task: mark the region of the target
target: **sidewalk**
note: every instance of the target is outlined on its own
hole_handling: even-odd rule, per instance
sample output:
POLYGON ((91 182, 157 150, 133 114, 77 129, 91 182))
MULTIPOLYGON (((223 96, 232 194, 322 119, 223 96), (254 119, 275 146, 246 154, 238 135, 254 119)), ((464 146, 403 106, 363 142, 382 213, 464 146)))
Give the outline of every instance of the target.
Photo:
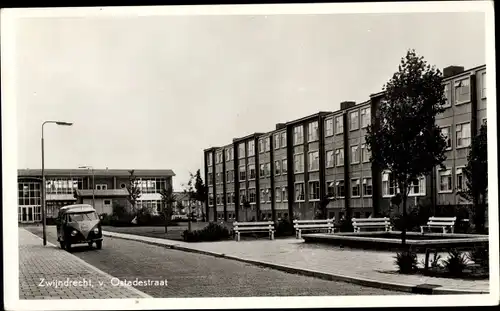
POLYGON ((19 299, 93 299, 116 298, 151 298, 133 287, 123 286, 113 286, 110 281, 113 277, 94 267, 77 257, 49 243, 44 247, 41 239, 23 228, 19 228, 19 299))
MULTIPOLYGON (((489 280, 467 280, 410 275, 402 275, 395 272, 394 257, 396 253, 390 252, 351 249, 315 244, 306 244, 302 240, 292 239, 278 239, 273 241, 262 239, 236 242, 228 241, 197 243, 191 243, 105 231, 106 236, 140 241, 186 251, 190 251, 242 261, 265 266, 290 272, 299 273, 335 280, 340 280, 363 285, 410 292, 417 288, 428 288, 433 294, 448 294, 453 293, 460 294, 473 293, 477 294, 489 292, 489 280)), ((420 254, 419 261, 424 258, 420 254)))

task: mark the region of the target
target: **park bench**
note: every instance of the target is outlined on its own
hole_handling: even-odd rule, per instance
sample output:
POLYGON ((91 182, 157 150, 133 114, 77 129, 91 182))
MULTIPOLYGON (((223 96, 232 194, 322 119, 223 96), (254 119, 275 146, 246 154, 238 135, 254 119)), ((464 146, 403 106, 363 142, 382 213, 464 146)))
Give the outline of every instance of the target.
POLYGON ((392 231, 392 226, 388 217, 385 217, 381 218, 352 218, 352 223, 354 228, 354 232, 361 232, 361 228, 382 229, 386 231, 392 231))
POLYGON ((443 233, 447 233, 447 228, 450 228, 451 233, 455 232, 454 231, 454 227, 456 222, 456 217, 437 217, 431 216, 433 217, 429 217, 429 219, 426 225, 421 226, 421 233, 424 233, 424 227, 427 227, 431 232, 431 228, 442 228, 443 232, 443 233))
POLYGON ((240 241, 240 235, 243 231, 243 233, 250 232, 252 233, 257 232, 269 232, 270 239, 274 241, 274 231, 275 233, 274 223, 271 221, 265 221, 263 222, 234 222, 233 225, 233 229, 235 233, 237 242, 238 241, 240 241))
POLYGON ((293 221, 294 225, 294 227, 297 239, 301 239, 301 235, 302 231, 323 230, 327 230, 328 233, 333 233, 334 229, 334 219, 324 219, 322 220, 295 220, 293 221))

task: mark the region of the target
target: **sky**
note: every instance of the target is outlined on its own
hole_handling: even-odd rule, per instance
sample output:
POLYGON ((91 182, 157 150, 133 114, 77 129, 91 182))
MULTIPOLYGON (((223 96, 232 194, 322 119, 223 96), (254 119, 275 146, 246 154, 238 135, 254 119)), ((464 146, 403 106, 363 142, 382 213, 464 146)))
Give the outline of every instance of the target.
POLYGON ((27 18, 16 20, 15 50, 18 163, 20 169, 41 167, 40 139, 42 121, 59 120, 75 123, 72 127, 62 127, 51 124, 45 126, 45 167, 67 169, 87 165, 97 168, 122 169, 172 169, 176 174, 173 187, 178 190, 188 181, 189 173, 203 168, 203 149, 229 144, 233 138, 273 130, 276 124, 293 120, 320 111, 338 111, 341 101, 352 100, 359 103, 368 100, 370 94, 380 92, 384 83, 397 71, 400 60, 410 48, 440 69, 450 65, 459 65, 469 68, 485 64, 485 18, 483 13, 403 13, 395 14, 261 15, 101 17, 45 18, 27 18))

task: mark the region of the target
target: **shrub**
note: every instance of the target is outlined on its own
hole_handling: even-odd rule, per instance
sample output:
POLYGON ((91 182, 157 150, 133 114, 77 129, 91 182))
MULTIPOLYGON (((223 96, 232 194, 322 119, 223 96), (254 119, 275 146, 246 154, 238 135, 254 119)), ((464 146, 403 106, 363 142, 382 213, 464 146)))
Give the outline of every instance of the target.
POLYGON ((182 235, 185 242, 190 242, 213 241, 228 239, 230 237, 230 233, 228 229, 220 224, 214 223, 210 223, 206 227, 200 230, 196 230, 192 231, 185 230, 182 235))
POLYGON ((418 268, 417 265, 418 263, 417 258, 417 254, 411 250, 407 250, 409 251, 405 251, 399 252, 397 253, 395 259, 395 263, 398 267, 398 272, 405 274, 408 274, 416 272, 418 268))
POLYGON ((294 230, 293 223, 292 223, 287 219, 281 219, 276 223, 275 234, 277 236, 289 236, 294 234, 294 230))
POLYGON ((112 211, 112 215, 119 218, 126 216, 127 212, 125 206, 117 202, 113 202, 112 211))
POLYGON ((106 226, 112 225, 111 224, 112 220, 112 216, 109 215, 105 213, 103 213, 98 216, 101 218, 101 225, 106 226))
POLYGON ((462 275, 464 270, 467 266, 468 262, 467 256, 464 254, 455 249, 453 249, 449 251, 449 257, 445 260, 444 261, 444 265, 449 274, 453 275, 454 276, 458 276, 462 275))
POLYGON ((468 259, 479 265, 480 265, 480 267, 488 271, 489 269, 489 252, 487 247, 476 247, 467 255, 468 259))

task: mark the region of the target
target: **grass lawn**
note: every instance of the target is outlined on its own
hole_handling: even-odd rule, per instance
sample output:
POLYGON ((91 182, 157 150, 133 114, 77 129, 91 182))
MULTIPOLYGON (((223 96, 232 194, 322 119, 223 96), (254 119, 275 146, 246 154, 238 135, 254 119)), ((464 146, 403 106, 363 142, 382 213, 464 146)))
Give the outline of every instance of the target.
MULTIPOLYGON (((182 235, 183 231, 188 230, 188 223, 181 222, 176 225, 167 227, 169 232, 165 233, 165 228, 162 226, 145 226, 123 227, 103 226, 103 230, 106 231, 144 236, 156 238, 160 238, 183 241, 182 235)), ((193 222, 191 228, 193 231, 202 229, 209 224, 206 222, 193 222)))

